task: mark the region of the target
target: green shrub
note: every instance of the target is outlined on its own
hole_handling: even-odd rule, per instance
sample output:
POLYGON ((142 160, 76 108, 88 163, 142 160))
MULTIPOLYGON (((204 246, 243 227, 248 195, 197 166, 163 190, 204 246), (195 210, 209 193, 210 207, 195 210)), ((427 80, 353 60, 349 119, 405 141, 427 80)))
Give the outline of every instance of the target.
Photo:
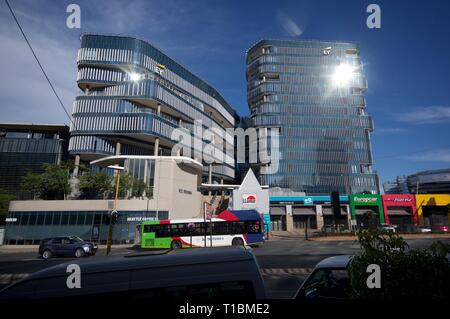
POLYGON ((446 300, 450 297, 450 264, 448 258, 450 250, 450 245, 436 242, 426 250, 410 249, 407 243, 397 234, 390 232, 384 232, 380 230, 364 230, 357 233, 359 242, 362 250, 360 254, 356 255, 353 259, 349 270, 351 279, 352 290, 351 297, 357 299, 413 299, 420 298, 446 300), (366 282, 369 275, 366 270, 369 264, 376 264, 380 266, 381 272, 381 288, 368 288, 366 282))

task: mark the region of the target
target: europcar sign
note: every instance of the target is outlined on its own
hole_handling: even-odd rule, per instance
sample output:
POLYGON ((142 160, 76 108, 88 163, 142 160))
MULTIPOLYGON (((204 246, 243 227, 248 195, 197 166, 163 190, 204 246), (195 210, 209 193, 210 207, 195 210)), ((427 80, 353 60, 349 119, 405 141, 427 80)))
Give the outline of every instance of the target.
POLYGON ((354 202, 357 203, 365 203, 363 204, 370 203, 376 203, 378 200, 378 198, 374 197, 366 197, 354 196, 353 199, 354 202))

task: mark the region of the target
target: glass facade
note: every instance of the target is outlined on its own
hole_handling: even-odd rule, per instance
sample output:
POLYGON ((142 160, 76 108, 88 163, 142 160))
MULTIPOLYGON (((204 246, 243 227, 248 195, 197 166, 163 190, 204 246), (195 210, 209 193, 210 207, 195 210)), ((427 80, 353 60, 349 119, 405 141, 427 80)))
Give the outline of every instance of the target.
POLYGON ((280 159, 278 172, 271 174, 259 174, 260 184, 315 195, 329 194, 334 190, 345 194, 366 192, 371 193, 379 193, 378 179, 376 173, 372 171, 372 158, 370 136, 373 126, 372 118, 367 114, 364 93, 367 87, 358 47, 351 43, 285 40, 262 40, 247 51, 247 80, 248 104, 250 109, 252 125, 258 128, 280 128, 280 159))
MULTIPOLYGON (((171 147, 179 141, 171 139, 174 129, 183 128, 193 135, 195 121, 200 121, 203 129, 213 128, 217 130, 213 141, 202 140, 202 146, 209 144, 223 153, 228 147, 233 149, 233 139, 228 137, 224 129, 234 127, 237 114, 215 89, 182 66, 148 43, 138 39, 128 37, 91 34, 84 34, 81 39, 81 46, 77 58, 78 70, 77 83, 83 94, 77 97, 73 109, 73 122, 69 150, 72 155, 80 155, 81 159, 86 161, 113 154, 132 155, 171 155, 171 147)), ((234 180, 234 160, 214 166, 213 177, 234 180)))
MULTIPOLYGON (((4 244, 11 244, 25 245, 32 244, 39 244, 40 240, 47 237, 75 235, 85 240, 98 242, 102 244, 106 243, 111 212, 109 211, 45 211, 40 212, 34 211, 29 212, 23 211, 17 211, 13 212, 9 212, 4 244)), ((113 240, 114 244, 133 244, 135 239, 135 234, 136 226, 141 224, 142 220, 159 220, 168 219, 168 211, 121 211, 114 227, 113 240)))
POLYGON ((69 134, 69 129, 67 126, 12 124, 0 124, 0 187, 6 191, 16 199, 32 199, 32 194, 21 191, 21 179, 28 171, 38 173, 43 172, 42 164, 47 163, 51 163, 55 164, 66 159, 69 134))

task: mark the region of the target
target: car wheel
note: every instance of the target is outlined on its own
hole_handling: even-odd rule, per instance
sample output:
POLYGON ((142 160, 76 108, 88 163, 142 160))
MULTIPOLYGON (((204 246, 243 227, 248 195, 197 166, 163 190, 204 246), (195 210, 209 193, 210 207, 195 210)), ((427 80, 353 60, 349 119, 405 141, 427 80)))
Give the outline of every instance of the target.
POLYGON ((48 250, 44 250, 44 252, 42 254, 42 258, 45 259, 49 259, 53 256, 52 255, 51 251, 47 249, 48 250))
POLYGON ((77 249, 76 249, 75 253, 75 257, 78 258, 82 257, 84 254, 84 250, 80 248, 79 248, 77 249))
POLYGON ((172 240, 171 247, 173 249, 181 249, 182 247, 182 245, 180 241, 176 240, 174 240, 173 242, 172 240))
POLYGON ((244 246, 244 241, 240 238, 234 238, 232 241, 232 246, 244 246))

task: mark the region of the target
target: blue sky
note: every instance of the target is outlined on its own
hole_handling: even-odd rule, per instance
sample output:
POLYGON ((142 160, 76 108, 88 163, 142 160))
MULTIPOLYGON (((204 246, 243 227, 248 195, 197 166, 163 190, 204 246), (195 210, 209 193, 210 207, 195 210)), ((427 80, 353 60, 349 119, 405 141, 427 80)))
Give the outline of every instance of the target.
MULTIPOLYGON (((382 181, 420 170, 450 167, 450 19, 450 1, 367 1, 357 0, 335 1, 208 1, 204 0, 124 1, 78 1, 10 0, 11 5, 70 113, 74 98, 78 93, 76 85, 76 53, 79 46, 79 35, 83 32, 100 32, 138 36, 150 42, 218 89, 239 114, 247 115, 245 68, 245 51, 258 40, 264 38, 286 38, 354 41, 359 43, 369 87, 366 93, 368 112, 374 117, 375 130, 372 136, 374 165, 382 181), (67 29, 66 24, 66 6, 75 2, 81 6, 81 29, 67 29), (381 8, 381 29, 367 29, 366 24, 366 6, 376 2, 381 8), (289 20, 294 27, 284 28, 289 20)), ((5 3, 0 1, 0 70, 9 77, 2 76, 0 122, 68 123, 68 119, 60 108, 33 59, 7 9, 5 3)))

